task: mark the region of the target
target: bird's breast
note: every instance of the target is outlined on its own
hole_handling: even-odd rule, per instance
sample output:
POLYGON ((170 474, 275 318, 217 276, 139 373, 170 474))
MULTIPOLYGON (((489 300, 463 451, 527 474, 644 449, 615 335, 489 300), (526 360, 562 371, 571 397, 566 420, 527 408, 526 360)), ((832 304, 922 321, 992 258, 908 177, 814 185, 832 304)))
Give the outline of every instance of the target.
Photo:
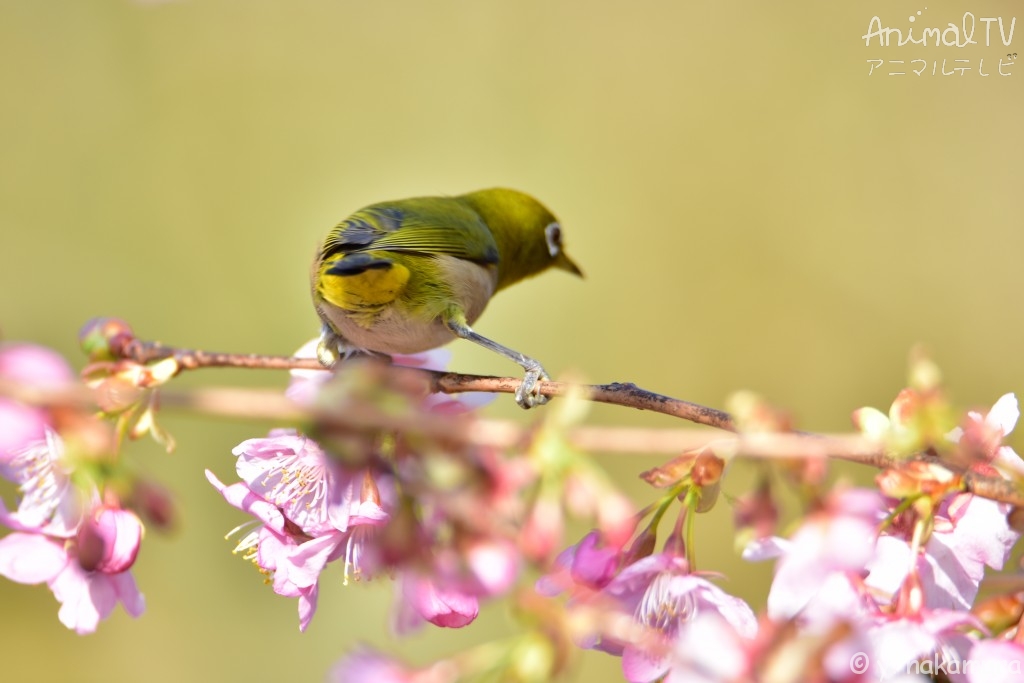
POLYGON ((473 262, 450 256, 442 256, 437 259, 444 276, 445 282, 450 286, 453 297, 460 305, 467 320, 471 325, 481 315, 495 291, 498 278, 497 269, 494 265, 483 266, 473 262))

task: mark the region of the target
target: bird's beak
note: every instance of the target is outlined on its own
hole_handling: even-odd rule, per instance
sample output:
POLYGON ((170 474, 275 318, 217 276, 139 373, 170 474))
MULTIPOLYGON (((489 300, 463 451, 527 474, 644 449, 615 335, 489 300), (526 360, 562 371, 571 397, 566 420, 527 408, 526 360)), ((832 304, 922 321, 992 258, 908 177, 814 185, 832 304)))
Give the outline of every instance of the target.
POLYGON ((564 270, 582 278, 584 277, 584 275, 580 268, 563 252, 560 252, 554 263, 555 267, 564 270))

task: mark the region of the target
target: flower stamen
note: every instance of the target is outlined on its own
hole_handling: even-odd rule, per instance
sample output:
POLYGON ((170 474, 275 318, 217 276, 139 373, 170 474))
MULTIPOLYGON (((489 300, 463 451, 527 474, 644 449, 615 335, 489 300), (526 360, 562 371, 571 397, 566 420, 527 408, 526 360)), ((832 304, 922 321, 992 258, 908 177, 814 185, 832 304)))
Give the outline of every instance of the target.
POLYGON ((677 577, 673 572, 664 572, 655 577, 649 585, 635 611, 635 617, 638 622, 648 627, 666 633, 673 633, 679 625, 694 618, 698 610, 698 605, 691 591, 681 591, 674 584, 677 577))

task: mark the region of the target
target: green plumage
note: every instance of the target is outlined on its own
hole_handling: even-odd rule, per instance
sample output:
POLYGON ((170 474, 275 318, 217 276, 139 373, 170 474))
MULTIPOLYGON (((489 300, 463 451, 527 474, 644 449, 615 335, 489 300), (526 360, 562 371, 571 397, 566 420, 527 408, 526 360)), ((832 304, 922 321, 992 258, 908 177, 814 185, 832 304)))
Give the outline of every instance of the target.
POLYGON ((470 338, 520 363, 540 364, 475 334, 469 327, 482 312, 494 292, 553 266, 580 275, 579 269, 562 251, 560 227, 551 212, 530 196, 514 190, 496 188, 453 197, 423 197, 378 203, 357 211, 330 231, 318 253, 312 272, 313 299, 324 325, 319 358, 329 365, 339 353, 354 348, 383 353, 414 353, 441 345, 455 336, 470 338))
POLYGON ((334 255, 369 250, 408 253, 427 255, 445 254, 484 264, 496 264, 499 258, 497 244, 488 226, 484 224, 480 215, 459 198, 424 197, 376 204, 358 211, 337 226, 329 234, 322 249, 321 260, 334 255))

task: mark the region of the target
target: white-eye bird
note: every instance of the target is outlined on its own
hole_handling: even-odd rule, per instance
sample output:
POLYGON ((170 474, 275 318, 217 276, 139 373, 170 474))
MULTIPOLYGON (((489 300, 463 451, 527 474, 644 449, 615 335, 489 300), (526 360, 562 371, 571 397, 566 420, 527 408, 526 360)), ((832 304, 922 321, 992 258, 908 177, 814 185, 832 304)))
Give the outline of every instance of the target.
POLYGON ((564 252, 562 227, 552 213, 534 198, 517 190, 494 188, 451 197, 423 197, 377 203, 358 211, 331 229, 317 255, 311 273, 312 296, 323 325, 317 353, 322 365, 332 366, 341 355, 360 350, 383 354, 411 354, 437 347, 457 337, 472 341, 517 363, 525 370, 525 378, 516 393, 516 401, 523 409, 547 402, 538 392, 538 382, 549 377, 539 362, 474 332, 471 326, 480 316, 493 294, 523 279, 554 267, 582 276, 580 269, 564 252))

